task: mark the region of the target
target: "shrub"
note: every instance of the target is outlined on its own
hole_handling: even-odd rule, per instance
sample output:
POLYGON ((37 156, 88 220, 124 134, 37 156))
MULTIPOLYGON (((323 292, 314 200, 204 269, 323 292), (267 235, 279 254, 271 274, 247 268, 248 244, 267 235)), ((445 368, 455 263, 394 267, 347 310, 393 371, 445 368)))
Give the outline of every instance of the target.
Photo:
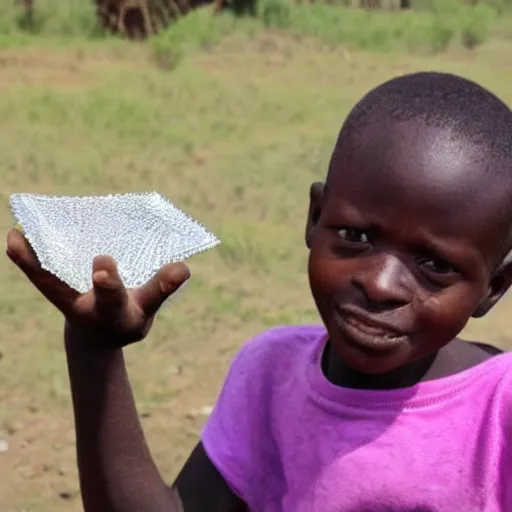
POLYGON ((463 10, 461 18, 462 22, 462 28, 461 35, 464 46, 469 49, 473 49, 487 41, 489 39, 491 32, 491 25, 495 18, 496 12, 493 8, 483 4, 480 4, 473 7, 469 7, 463 10))
POLYGON ((291 11, 292 7, 289 0, 260 0, 260 10, 259 15, 266 27, 287 28, 291 25, 291 11))
POLYGON ((441 15, 435 15, 431 24, 430 41, 430 45, 435 54, 444 51, 445 51, 455 36, 455 29, 449 19, 441 15))

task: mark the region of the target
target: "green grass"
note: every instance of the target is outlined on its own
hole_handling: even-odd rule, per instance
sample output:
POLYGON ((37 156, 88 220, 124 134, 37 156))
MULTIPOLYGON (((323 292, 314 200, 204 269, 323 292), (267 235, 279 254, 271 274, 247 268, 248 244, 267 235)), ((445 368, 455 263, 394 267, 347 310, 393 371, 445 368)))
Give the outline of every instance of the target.
MULTIPOLYGON (((452 44, 461 44, 471 48, 481 45, 504 24, 499 21, 499 14, 507 13, 509 0, 493 0, 473 6, 468 5, 460 0, 441 0, 417 1, 418 9, 400 13, 385 11, 367 11, 344 7, 339 4, 314 3, 297 5, 291 0, 258 0, 256 18, 234 18, 228 14, 212 17, 210 8, 202 9, 181 19, 153 41, 155 58, 162 68, 172 69, 182 60, 185 48, 211 48, 227 35, 242 31, 251 36, 255 36, 265 28, 285 31, 299 37, 314 37, 330 46, 345 44, 374 51, 386 51, 404 49, 415 52, 438 52, 446 50, 452 44)), ((9 3, 0 7, 0 47, 31 43, 34 35, 46 38, 59 38, 61 45, 71 40, 82 39, 95 40, 108 38, 107 34, 98 26, 92 1, 81 2, 77 0, 39 0, 36 5, 34 26, 27 27, 23 10, 9 3)))
POLYGON ((265 27, 299 37, 313 37, 328 47, 334 48, 340 45, 381 52, 405 50, 415 53, 440 53, 452 45, 465 46, 472 49, 486 42, 493 33, 498 31, 502 25, 499 21, 497 10, 487 5, 468 6, 458 3, 450 9, 444 3, 442 9, 408 11, 400 13, 384 11, 367 11, 320 3, 295 5, 288 0, 259 0, 257 19, 233 19, 230 15, 218 16, 212 20, 210 10, 201 9, 180 20, 152 41, 156 59, 164 68, 172 69, 182 60, 185 48, 211 48, 227 35, 244 31, 250 38, 260 33, 265 27))
MULTIPOLYGON (((342 119, 365 90, 397 74, 420 69, 452 71, 477 80, 512 104, 509 21, 499 22, 500 33, 470 52, 455 44, 437 56, 428 51, 411 54, 405 43, 389 52, 361 51, 358 44, 339 45, 340 39, 326 46, 326 39, 296 27, 310 23, 300 9, 294 11, 295 21, 286 30, 265 28, 260 20, 237 20, 223 15, 212 20, 205 9, 146 44, 132 44, 110 39, 71 38, 59 33, 27 36, 23 31, 2 32, 5 44, 0 52, 0 110, 3 119, 0 128, 0 224, 4 233, 14 224, 8 206, 8 194, 21 191, 60 194, 79 194, 158 190, 219 235, 223 245, 190 261, 193 277, 186 289, 162 311, 147 342, 127 349, 130 371, 148 435, 160 468, 170 480, 197 438, 203 419, 192 412, 214 400, 232 355, 246 338, 275 324, 316 321, 317 317, 307 286, 303 237, 309 183, 322 178, 342 119), (182 45, 179 66, 163 65, 156 57, 170 47, 173 36, 182 45)), ((59 499, 60 492, 77 492, 72 421, 62 343, 62 319, 33 289, 4 256, 0 265, 2 335, 0 339, 0 437, 8 437, 12 450, 0 456, 0 497, 5 512, 80 510, 80 501, 59 499)), ((468 326, 468 336, 512 347, 507 299, 489 317, 468 326)))

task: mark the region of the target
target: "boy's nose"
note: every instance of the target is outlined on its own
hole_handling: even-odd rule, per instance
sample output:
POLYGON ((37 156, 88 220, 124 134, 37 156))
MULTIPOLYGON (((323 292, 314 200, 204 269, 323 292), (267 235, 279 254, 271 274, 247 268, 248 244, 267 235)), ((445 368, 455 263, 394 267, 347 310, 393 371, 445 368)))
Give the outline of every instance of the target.
POLYGON ((405 305, 411 301, 411 281, 413 277, 410 271, 407 267, 398 257, 388 254, 379 254, 362 259, 362 268, 353 275, 353 283, 364 295, 370 306, 382 308, 399 307, 405 305))

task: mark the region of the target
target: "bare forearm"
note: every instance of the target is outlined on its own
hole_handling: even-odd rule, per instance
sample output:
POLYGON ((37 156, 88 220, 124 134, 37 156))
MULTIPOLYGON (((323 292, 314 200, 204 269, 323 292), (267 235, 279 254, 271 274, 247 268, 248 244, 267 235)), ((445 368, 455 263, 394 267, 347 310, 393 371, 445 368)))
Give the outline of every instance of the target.
POLYGON ((99 350, 89 347, 84 335, 67 326, 65 339, 75 419, 78 463, 82 495, 85 511, 93 512, 179 512, 181 508, 159 474, 146 445, 143 432, 140 424, 121 349, 99 350))

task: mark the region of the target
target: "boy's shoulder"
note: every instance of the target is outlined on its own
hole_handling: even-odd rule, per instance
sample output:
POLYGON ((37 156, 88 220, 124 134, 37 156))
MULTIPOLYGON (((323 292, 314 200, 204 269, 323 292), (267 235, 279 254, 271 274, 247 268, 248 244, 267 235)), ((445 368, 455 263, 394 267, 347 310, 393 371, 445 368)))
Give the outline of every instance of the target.
POLYGON ((270 328, 256 335, 244 343, 241 348, 238 355, 248 355, 261 356, 270 355, 274 356, 280 353, 285 353, 289 351, 299 352, 303 349, 307 350, 314 345, 327 337, 327 332, 324 326, 320 324, 305 324, 303 325, 296 325, 278 326, 270 328))
POLYGON ((242 345, 231 364, 231 371, 248 375, 274 373, 285 366, 289 372, 298 364, 305 364, 309 358, 314 356, 317 347, 327 339, 327 332, 324 326, 320 324, 278 326, 263 331, 247 341, 242 345))

